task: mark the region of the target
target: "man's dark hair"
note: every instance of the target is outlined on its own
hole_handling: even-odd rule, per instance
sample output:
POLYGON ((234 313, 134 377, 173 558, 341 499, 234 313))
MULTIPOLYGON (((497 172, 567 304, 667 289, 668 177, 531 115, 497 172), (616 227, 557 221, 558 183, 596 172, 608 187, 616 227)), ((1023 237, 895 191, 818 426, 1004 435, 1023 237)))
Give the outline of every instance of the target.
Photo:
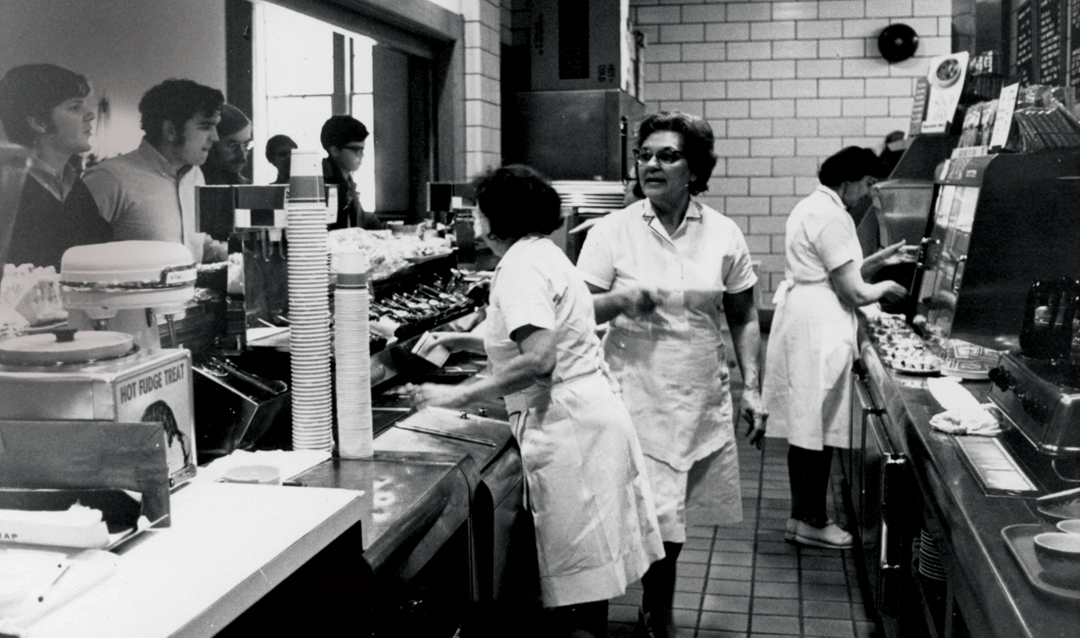
POLYGON ((854 146, 849 146, 830 157, 823 162, 819 170, 818 177, 822 185, 834 189, 838 187, 845 182, 858 182, 868 175, 881 178, 882 166, 877 155, 870 149, 854 146))
POLYGON ((28 64, 11 68, 0 82, 0 121, 10 142, 32 147, 38 134, 28 123, 28 118, 33 117, 44 121, 51 127, 51 110, 71 98, 84 98, 90 94, 91 88, 86 77, 62 67, 51 64, 28 64))
POLYGON ((141 115, 141 126, 149 142, 157 147, 162 141, 162 126, 165 121, 171 121, 182 135, 184 123, 199 115, 210 117, 219 114, 225 101, 222 91, 185 79, 168 79, 147 91, 137 105, 141 115))
POLYGON ((273 136, 267 140, 266 145, 265 154, 267 159, 272 162, 279 149, 286 147, 294 149, 299 147, 289 136, 283 134, 279 134, 273 136))
POLYGON ((331 147, 342 147, 349 143, 365 141, 370 133, 363 123, 350 116, 344 115, 334 115, 325 122, 321 130, 320 139, 323 148, 327 150, 331 147))
POLYGON ((517 239, 535 232, 547 235, 563 225, 560 197, 544 176, 531 167, 518 164, 495 169, 476 178, 472 184, 473 192, 481 213, 489 220, 492 234, 501 239, 517 239))

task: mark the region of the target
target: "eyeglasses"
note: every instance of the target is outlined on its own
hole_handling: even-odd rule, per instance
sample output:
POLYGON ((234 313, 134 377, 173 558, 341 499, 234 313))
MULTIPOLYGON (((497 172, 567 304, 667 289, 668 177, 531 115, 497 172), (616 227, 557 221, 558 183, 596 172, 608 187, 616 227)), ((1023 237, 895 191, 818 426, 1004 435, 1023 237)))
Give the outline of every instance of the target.
POLYGON ((341 147, 342 149, 350 151, 356 155, 359 156, 363 155, 365 150, 365 145, 346 145, 341 147))
POLYGON ((232 152, 237 153, 241 152, 245 153, 251 150, 253 144, 252 140, 250 140, 243 142, 233 140, 224 143, 225 147, 232 152))
POLYGON ((655 152, 648 149, 635 149, 633 152, 636 160, 642 164, 647 164, 655 157, 660 164, 670 166, 685 158, 685 156, 682 152, 669 148, 665 148, 655 152))

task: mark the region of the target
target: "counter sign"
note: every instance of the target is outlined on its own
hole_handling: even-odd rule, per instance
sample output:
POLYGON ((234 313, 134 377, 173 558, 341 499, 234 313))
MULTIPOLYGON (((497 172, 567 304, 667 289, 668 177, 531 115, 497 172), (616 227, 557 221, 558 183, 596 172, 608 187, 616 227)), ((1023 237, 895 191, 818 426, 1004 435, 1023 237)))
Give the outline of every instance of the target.
POLYGON ((181 363, 151 373, 132 381, 126 382, 118 388, 119 403, 127 403, 145 395, 157 392, 163 388, 185 379, 185 366, 181 363))

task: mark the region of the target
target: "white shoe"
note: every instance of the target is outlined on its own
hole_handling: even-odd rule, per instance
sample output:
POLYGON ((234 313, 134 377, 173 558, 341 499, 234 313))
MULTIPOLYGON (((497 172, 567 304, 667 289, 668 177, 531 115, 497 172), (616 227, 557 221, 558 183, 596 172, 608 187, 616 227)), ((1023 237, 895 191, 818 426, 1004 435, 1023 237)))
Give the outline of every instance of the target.
POLYGON ((817 528, 801 521, 797 521, 794 541, 802 545, 832 549, 851 549, 853 545, 853 536, 830 521, 824 528, 817 528))

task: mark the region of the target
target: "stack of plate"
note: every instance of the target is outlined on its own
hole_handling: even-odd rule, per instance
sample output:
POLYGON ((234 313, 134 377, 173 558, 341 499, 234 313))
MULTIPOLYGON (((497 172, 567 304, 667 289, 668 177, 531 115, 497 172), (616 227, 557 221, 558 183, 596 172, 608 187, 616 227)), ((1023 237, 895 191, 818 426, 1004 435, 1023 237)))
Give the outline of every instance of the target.
POLYGON ((928 579, 938 581, 946 581, 946 576, 939 550, 936 542, 925 528, 921 532, 919 546, 919 555, 918 570, 920 574, 928 579))
POLYGON ((327 261, 327 234, 325 206, 298 206, 290 201, 288 213, 288 276, 293 430, 293 449, 333 450, 330 354, 329 275, 327 261))
POLYGON ((625 206, 626 188, 620 181, 575 181, 565 180, 552 182, 552 187, 560 195, 562 206, 567 207, 594 207, 618 210, 625 206))
POLYGON ((369 344, 369 293, 363 267, 351 267, 351 255, 341 254, 335 296, 334 339, 339 452, 342 458, 369 458, 373 456, 373 433, 369 344))

